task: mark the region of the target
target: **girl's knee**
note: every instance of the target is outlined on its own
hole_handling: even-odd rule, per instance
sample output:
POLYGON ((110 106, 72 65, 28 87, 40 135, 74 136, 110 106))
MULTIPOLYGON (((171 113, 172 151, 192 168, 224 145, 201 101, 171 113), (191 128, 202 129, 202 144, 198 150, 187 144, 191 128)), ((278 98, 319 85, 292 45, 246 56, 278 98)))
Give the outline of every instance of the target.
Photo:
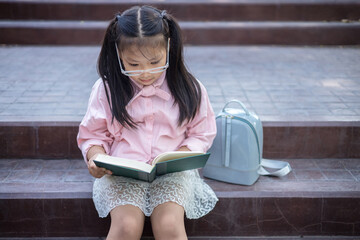
POLYGON ((135 229, 139 228, 139 224, 140 224, 137 219, 132 216, 127 215, 125 216, 121 216, 117 218, 116 224, 125 230, 128 230, 135 229))
POLYGON ((130 216, 120 216, 114 219, 111 219, 111 226, 108 237, 110 240, 110 236, 116 236, 116 239, 137 239, 142 233, 142 225, 134 217, 130 216))
POLYGON ((166 230, 170 232, 173 232, 177 228, 182 225, 182 221, 177 217, 171 214, 167 214, 165 215, 164 215, 160 218, 159 218, 157 223, 156 223, 160 229, 166 230))
POLYGON ((111 224, 109 234, 107 239, 140 239, 143 230, 144 218, 143 216, 139 216, 133 212, 122 211, 118 211, 117 213, 113 212, 111 215, 111 224))
POLYGON ((181 217, 178 215, 173 214, 170 212, 167 213, 157 217, 156 219, 152 219, 152 225, 155 236, 159 236, 161 240, 162 239, 178 239, 180 235, 181 236, 186 235, 185 231, 184 220, 183 216, 181 217))

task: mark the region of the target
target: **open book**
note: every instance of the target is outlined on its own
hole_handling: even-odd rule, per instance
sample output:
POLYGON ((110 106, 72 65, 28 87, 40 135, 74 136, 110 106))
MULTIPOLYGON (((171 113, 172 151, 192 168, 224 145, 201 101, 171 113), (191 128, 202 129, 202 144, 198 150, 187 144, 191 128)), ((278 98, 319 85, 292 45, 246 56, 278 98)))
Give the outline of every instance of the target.
POLYGON ((94 161, 97 166, 105 168, 113 172, 113 175, 128 177, 136 179, 145 181, 152 182, 157 176, 169 173, 178 172, 187 170, 200 168, 204 167, 209 157, 210 153, 205 153, 194 151, 174 151, 170 152, 166 152, 159 155, 153 160, 152 165, 139 161, 121 158, 100 154, 97 157, 94 161))

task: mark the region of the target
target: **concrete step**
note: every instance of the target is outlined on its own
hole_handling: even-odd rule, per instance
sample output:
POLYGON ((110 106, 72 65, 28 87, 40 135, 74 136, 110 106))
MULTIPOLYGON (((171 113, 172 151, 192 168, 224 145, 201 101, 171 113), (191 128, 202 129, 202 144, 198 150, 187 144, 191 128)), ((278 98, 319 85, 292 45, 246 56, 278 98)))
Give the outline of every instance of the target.
POLYGON ((110 0, 60 0, 56 1, 42 0, 20 0, 16 1, 0 0, 0 32, 1 30, 0 44, 33 44, 98 45, 102 40, 107 23, 117 12, 127 9, 135 4, 139 5, 146 4, 167 10, 180 20, 186 36, 186 43, 195 45, 222 44, 271 44, 294 45, 354 45, 360 42, 359 24, 360 14, 360 2, 356 0, 346 0, 342 1, 330 0, 307 0, 303 1, 289 0, 231 0, 226 2, 219 0, 212 1, 198 0, 194 1, 184 0, 176 0, 133 2, 122 0, 118 1, 110 0))
MULTIPOLYGON (((292 236, 285 236, 263 237, 245 237, 237 236, 239 237, 233 236, 234 237, 222 236, 213 237, 203 236, 196 237, 189 237, 188 240, 218 240, 222 239, 227 240, 358 240, 360 237, 338 236, 300 236, 296 237, 292 236)), ((0 240, 106 240, 106 237, 85 237, 87 238, 81 237, 53 237, 47 238, 49 237, 41 238, 33 237, 27 238, 1 238, 0 236, 0 240)), ((141 240, 154 240, 154 237, 142 237, 141 240)))
MULTIPOLYGON (((200 47, 188 46, 184 49, 186 62, 192 72, 206 87, 216 115, 230 99, 239 99, 252 111, 259 115, 264 127, 264 158, 360 158, 360 73, 359 69, 360 57, 358 47, 287 47, 252 46, 204 46, 200 47)), ((25 46, 20 47, 0 47, 0 158, 80 158, 80 152, 75 143, 79 124, 85 113, 92 86, 98 77, 96 71, 96 61, 100 48, 96 47, 25 46)))
MULTIPOLYGON (((187 234, 195 239, 218 239, 224 237, 228 239, 248 239, 244 237, 259 239, 296 239, 300 236, 309 236, 309 239, 330 239, 334 236, 345 236, 344 239, 359 239, 360 233, 360 183, 360 159, 289 159, 293 170, 288 176, 281 178, 260 177, 258 181, 252 186, 245 186, 229 184, 208 179, 204 180, 213 188, 220 200, 213 211, 201 219, 195 220, 186 220, 187 234)), ((109 227, 110 218, 102 219, 98 217, 91 198, 92 180, 82 160, 1 159, 0 164, 0 238, 27 237, 105 237, 109 227)), ((150 222, 147 217, 143 237, 152 237, 150 222)))
MULTIPOLYGON (((360 158, 359 138, 360 128, 360 122, 263 122, 264 140, 264 145, 263 154, 264 158, 360 158)), ((67 158, 73 159, 82 157, 77 145, 76 138, 78 131, 79 122, 30 122, 0 122, 0 134, 2 149, 0 152, 0 158, 48 158, 52 159, 67 158)))
MULTIPOLYGON (((185 43, 192 45, 241 45, 262 44, 267 45, 271 44, 278 45, 355 45, 360 44, 360 22, 180 22, 180 25, 183 30, 185 43)), ((101 21, 15 21, 2 20, 0 23, 0 44, 57 45, 100 45, 104 35, 108 22, 101 21)))
POLYGON ((0 0, 0 19, 13 19, 32 20, 36 19, 51 20, 110 20, 115 13, 123 11, 134 5, 141 5, 145 4, 154 6, 160 9, 166 9, 181 21, 321 21, 325 20, 332 21, 339 21, 343 19, 359 20, 360 16, 360 2, 356 0, 344 0, 340 1, 334 0, 304 0, 300 1, 292 0, 230 0, 226 1, 216 0, 212 1, 202 0, 197 0, 193 1, 187 0, 142 1, 108 0, 59 0, 55 1, 47 0, 19 0, 15 1, 7 0, 0 0))
MULTIPOLYGON (((308 123, 314 126, 318 123, 328 123, 327 127, 360 122, 360 61, 359 46, 320 46, 316 47, 292 46, 185 46, 184 51, 185 62, 189 69, 205 86, 216 115, 222 109, 226 102, 232 99, 240 99, 250 111, 257 113, 262 121, 273 124, 278 123, 283 125, 308 123)), ((85 114, 92 86, 99 77, 96 70, 96 62, 100 50, 100 46, 1 46, 0 51, 0 122, 70 122, 79 123, 85 114)))

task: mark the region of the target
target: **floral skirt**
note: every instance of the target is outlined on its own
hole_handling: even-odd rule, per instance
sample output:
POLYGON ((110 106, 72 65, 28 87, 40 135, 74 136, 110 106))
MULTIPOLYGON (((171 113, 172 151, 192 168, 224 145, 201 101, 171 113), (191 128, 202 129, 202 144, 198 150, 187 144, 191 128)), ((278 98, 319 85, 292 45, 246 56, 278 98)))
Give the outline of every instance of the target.
POLYGON ((93 201, 100 217, 105 217, 109 214, 111 210, 118 206, 130 204, 141 209, 145 216, 150 216, 155 207, 166 202, 175 202, 183 207, 187 218, 192 219, 200 218, 210 212, 215 206, 218 199, 213 191, 201 178, 197 170, 190 170, 188 171, 179 172, 164 175, 157 178, 151 183, 118 176, 105 175, 104 177, 95 180, 93 188, 93 201))

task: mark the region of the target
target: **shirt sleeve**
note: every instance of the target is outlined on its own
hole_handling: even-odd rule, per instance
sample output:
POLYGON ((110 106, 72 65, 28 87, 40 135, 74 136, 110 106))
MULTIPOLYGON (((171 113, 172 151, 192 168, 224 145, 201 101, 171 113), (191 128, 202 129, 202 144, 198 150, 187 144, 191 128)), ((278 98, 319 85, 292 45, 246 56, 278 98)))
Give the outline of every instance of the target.
POLYGON ((87 111, 83 119, 80 124, 77 139, 78 146, 82 152, 85 161, 87 164, 87 153, 90 148, 95 145, 102 146, 108 155, 110 151, 110 147, 112 144, 113 138, 108 129, 107 121, 110 110, 109 105, 106 98, 105 90, 103 86, 102 80, 100 78, 94 85, 89 99, 87 111))
POLYGON ((204 86, 200 82, 202 94, 201 105, 199 110, 197 114, 192 121, 188 124, 186 137, 181 146, 186 146, 192 151, 199 151, 206 152, 211 146, 216 135, 216 125, 215 116, 211 105, 209 99, 207 92, 204 86))

